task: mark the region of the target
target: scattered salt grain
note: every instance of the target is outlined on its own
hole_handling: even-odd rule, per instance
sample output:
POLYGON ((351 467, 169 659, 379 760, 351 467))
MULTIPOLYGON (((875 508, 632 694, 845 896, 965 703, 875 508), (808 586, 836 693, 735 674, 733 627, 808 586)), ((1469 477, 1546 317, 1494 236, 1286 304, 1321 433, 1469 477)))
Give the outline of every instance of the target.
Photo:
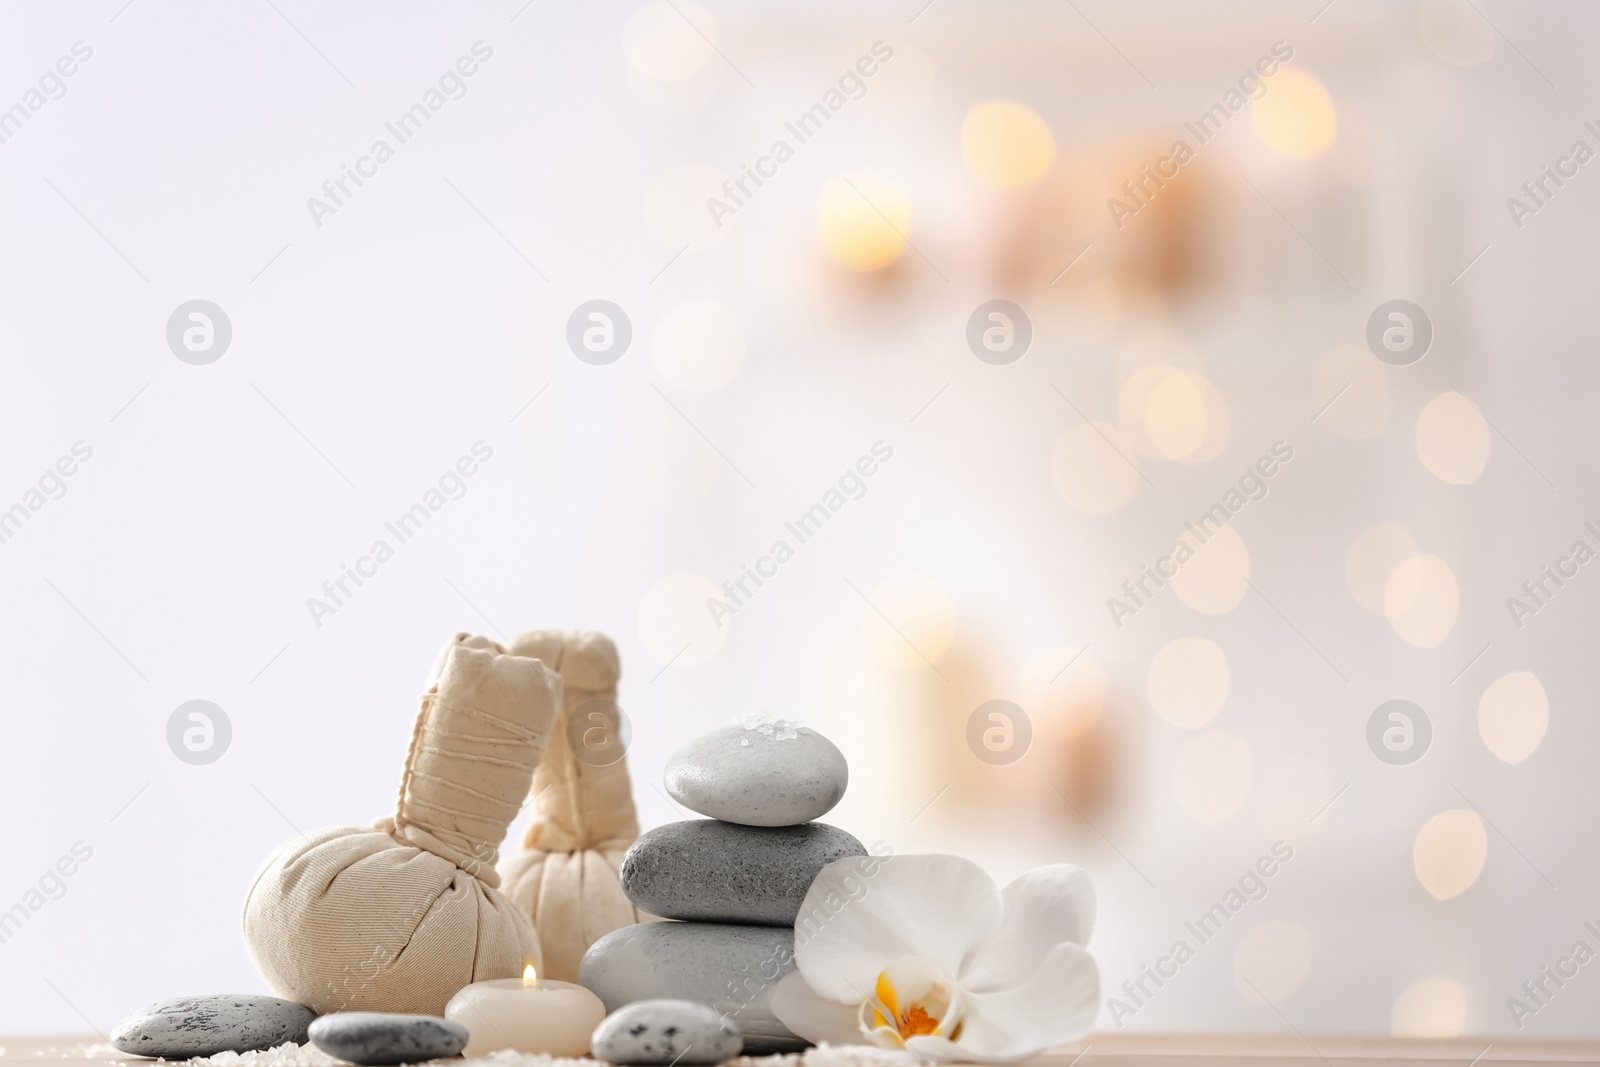
MULTIPOLYGON (((918 1061, 910 1053, 867 1046, 839 1046, 821 1045, 803 1053, 755 1057, 741 1056, 729 1061, 726 1067, 905 1067, 918 1061)), ((231 1051, 185 1061, 188 1067, 349 1067, 341 1061, 313 1047, 288 1043, 270 1049, 240 1053, 231 1051)), ((502 1049, 486 1056, 448 1061, 451 1067, 595 1067, 597 1061, 589 1058, 578 1059, 521 1053, 502 1049)), ((110 1045, 96 1044, 87 1049, 88 1058, 125 1061, 129 1058, 110 1045)))

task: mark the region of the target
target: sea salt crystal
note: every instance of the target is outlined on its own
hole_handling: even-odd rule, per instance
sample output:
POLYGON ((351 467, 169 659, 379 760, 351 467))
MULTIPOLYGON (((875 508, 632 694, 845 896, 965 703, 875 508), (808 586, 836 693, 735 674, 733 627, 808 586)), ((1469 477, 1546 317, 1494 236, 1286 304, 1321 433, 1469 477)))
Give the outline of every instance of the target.
MULTIPOLYGON (((801 732, 811 733, 810 729, 798 720, 790 720, 765 714, 745 715, 738 723, 745 729, 753 731, 776 740, 788 740, 797 738, 801 732)), ((749 742, 747 738, 740 743, 747 746, 749 742)))

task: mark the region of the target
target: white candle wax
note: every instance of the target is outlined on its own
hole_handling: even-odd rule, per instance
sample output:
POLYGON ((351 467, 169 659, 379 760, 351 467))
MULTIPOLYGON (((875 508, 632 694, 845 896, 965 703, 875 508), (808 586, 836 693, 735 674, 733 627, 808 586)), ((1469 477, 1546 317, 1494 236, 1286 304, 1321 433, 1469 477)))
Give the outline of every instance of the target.
POLYGON ((538 979, 530 967, 524 978, 491 980, 469 984, 452 997, 446 1008, 445 1017, 467 1027, 470 1037, 462 1055, 472 1057, 503 1049, 565 1057, 581 1057, 589 1054, 591 1034, 607 1014, 601 1000, 587 989, 574 983, 538 979))

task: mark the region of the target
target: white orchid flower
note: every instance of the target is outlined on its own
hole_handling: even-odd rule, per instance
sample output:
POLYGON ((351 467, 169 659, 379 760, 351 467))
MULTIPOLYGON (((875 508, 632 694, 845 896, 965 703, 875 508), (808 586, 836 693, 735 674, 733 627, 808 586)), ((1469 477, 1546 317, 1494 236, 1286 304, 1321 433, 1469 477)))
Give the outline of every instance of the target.
POLYGON ((1087 874, 1075 866, 1055 865, 1030 870, 1001 891, 978 865, 953 855, 913 855, 878 861, 842 859, 825 866, 808 891, 796 927, 796 970, 785 976, 774 990, 770 1008, 791 1031, 815 1043, 868 1044, 913 1051, 929 1061, 1012 1062, 1083 1035, 1097 1016, 1099 971, 1085 947, 1095 916, 1095 894, 1087 874))

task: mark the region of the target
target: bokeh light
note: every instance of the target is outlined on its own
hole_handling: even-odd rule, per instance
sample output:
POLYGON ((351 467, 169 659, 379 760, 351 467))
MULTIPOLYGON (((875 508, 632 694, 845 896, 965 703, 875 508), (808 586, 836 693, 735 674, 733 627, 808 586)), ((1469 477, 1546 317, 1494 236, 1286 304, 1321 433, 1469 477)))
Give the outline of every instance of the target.
POLYGON ((1549 702, 1545 689, 1536 675, 1528 671, 1517 671, 1503 675, 1490 684, 1481 696, 1478 707, 1478 726, 1481 739, 1494 755, 1509 764, 1519 764, 1538 748, 1545 736, 1549 722, 1549 702))
POLYGON ((1334 349, 1319 362, 1314 373, 1311 410, 1317 425, 1342 438, 1352 440, 1367 440, 1380 436, 1389 424, 1392 407, 1391 390, 1385 367, 1366 350, 1348 344, 1334 349))
POLYGON ((684 302, 667 311, 658 322, 653 337, 653 359, 658 370, 669 383, 678 388, 696 392, 711 391, 728 384, 739 371, 745 355, 746 340, 744 328, 731 308, 720 300, 703 298, 684 302))
POLYGON ((1353 541, 1346 555, 1345 568, 1347 589, 1361 606, 1375 615, 1388 616, 1387 593, 1390 580, 1397 568, 1419 554, 1416 543, 1407 529, 1397 522, 1382 522, 1367 528, 1353 541))
POLYGON ((1454 485, 1468 485, 1477 481, 1489 458, 1491 447, 1490 429, 1481 413, 1461 394, 1452 390, 1435 397, 1420 413, 1416 429, 1416 450, 1425 468, 1441 480, 1454 485))
POLYGON ((897 186, 877 177, 857 175, 837 178, 826 185, 820 194, 817 210, 817 225, 819 237, 828 253, 837 263, 853 271, 868 272, 883 269, 899 257, 909 238, 912 215, 909 199, 897 186))
POLYGON ((1242 538, 1231 525, 1218 528, 1195 552, 1194 557, 1179 566, 1171 581, 1175 593, 1186 606, 1206 614, 1224 614, 1234 609, 1242 599, 1249 586, 1250 554, 1242 538))
POLYGON ((1140 454, 1153 459, 1197 463, 1216 457, 1227 443, 1230 426, 1227 406, 1220 392, 1200 373, 1157 360, 1130 373, 1118 393, 1118 425, 1140 454))
POLYGON ((1153 445, 1166 458, 1177 459, 1189 455, 1204 443, 1206 429, 1204 380, 1196 375, 1180 372, 1165 376, 1152 391, 1146 406, 1146 423, 1153 445))
POLYGON ((1391 575, 1385 590, 1385 612, 1393 629, 1409 643, 1422 648, 1432 648, 1440 644, 1454 627, 1460 607, 1460 593, 1453 571, 1439 556, 1429 554, 1415 556, 1398 565, 1391 575))
POLYGON ((968 168, 980 181, 995 188, 1011 190, 1024 189, 1036 184, 1048 173, 1055 160, 1056 145, 1048 124, 1028 106, 1012 100, 992 100, 974 105, 968 111, 961 127, 961 154, 968 168))
POLYGON ((1115 426, 1102 423, 1087 423, 1074 427, 1061 437, 1054 450, 1052 461, 1052 479, 1056 492, 1073 508, 1083 513, 1094 515, 1108 514, 1123 506, 1135 494, 1140 479, 1131 448, 1115 426))
POLYGON ((690 0, 658 0, 643 7, 626 23, 622 32, 623 50, 631 66, 646 77, 664 81, 683 81, 700 72, 716 56, 717 20, 712 13, 690 0))
MULTIPOLYGON (((1409 1036, 1470 1035, 1405 1056, 1509 1067, 1521 1042, 1600 1041, 1600 963, 1522 1028, 1504 1000, 1600 920, 1570 908, 1600 876, 1588 647, 1600 583, 1600 505, 1588 291, 1600 278, 1600 116, 1582 105, 1586 42, 1600 41, 1600 2, 1309 0, 1304 4, 771 4, 660 0, 427 11, 341 3, 262 6, 115 3, 86 26, 54 4, 10 4, 2 21, 15 76, 0 118, 9 197, 7 481, 0 507, 8 615, 14 904, 0 935, 15 970, 0 1046, 38 1060, 17 1029, 101 1042, 118 1016, 176 992, 272 985, 241 972, 236 892, 173 892, 188 846, 205 843, 207 870, 249 872, 278 833, 342 822, 386 797, 407 696, 437 643, 464 627, 502 640, 535 626, 601 631, 615 641, 633 733, 626 768, 641 833, 686 816, 659 789, 664 763, 704 731, 760 712, 808 722, 849 757, 850 788, 824 820, 873 848, 967 856, 1003 885, 1040 864, 1079 864, 1098 893, 1096 1059, 1294 1060, 1382 1061, 1409 1036), (195 766, 162 694, 189 687, 228 706, 234 747, 211 772, 195 766), (1281 841, 1294 858, 1202 948, 1185 929, 1281 841), (1130 1019, 1109 1008, 1181 936, 1199 952, 1130 1019), (48 892, 36 875, 82 835, 96 853, 70 894, 9 933, 48 892), (1004 753, 984 703, 1019 705, 1004 753)), ((579 896, 615 888, 617 871, 592 863, 579 896)), ((507 859, 539 813, 529 803, 506 842, 507 859)))
POLYGON ((1337 129, 1336 113, 1331 97, 1317 78, 1301 68, 1284 66, 1264 81, 1268 91, 1252 103, 1252 116, 1255 128, 1264 142, 1275 150, 1291 157, 1308 157, 1321 153, 1333 144, 1337 129))
POLYGON ((1414 843, 1414 871, 1419 882, 1432 896, 1441 901, 1452 899, 1469 889, 1480 875, 1487 857, 1487 837, 1483 823, 1476 811, 1453 808, 1437 814, 1419 830, 1414 843))
POLYGON ((1393 1036, 1413 1038, 1448 1038, 1460 1036, 1465 1024, 1467 1004, 1465 990, 1460 983, 1447 979, 1432 978, 1419 981, 1409 986, 1397 997, 1391 1012, 1391 1032, 1393 1036))
POLYGON ((1221 709, 1228 693, 1230 678, 1229 666, 1225 653, 1216 643, 1199 636, 1179 637, 1163 646, 1152 658, 1147 674, 1147 691, 1152 707, 1167 722, 1184 729, 1196 729, 1213 719, 1221 709))

